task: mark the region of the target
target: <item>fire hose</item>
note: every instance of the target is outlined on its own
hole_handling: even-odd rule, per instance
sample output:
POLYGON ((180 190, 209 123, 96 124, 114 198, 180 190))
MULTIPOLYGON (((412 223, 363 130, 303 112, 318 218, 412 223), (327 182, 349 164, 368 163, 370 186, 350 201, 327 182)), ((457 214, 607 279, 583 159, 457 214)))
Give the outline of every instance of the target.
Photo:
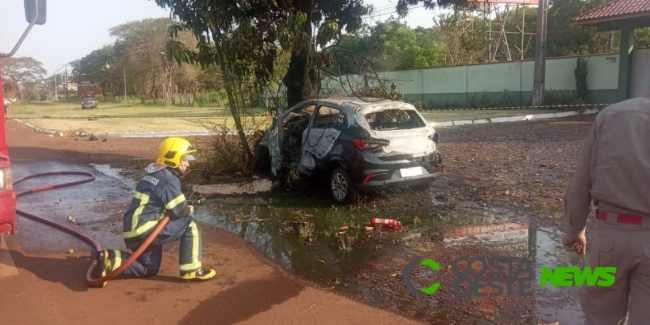
MULTIPOLYGON (((90 286, 101 287, 103 283, 113 279, 127 268, 148 248, 151 243, 170 220, 169 216, 165 215, 140 247, 118 268, 103 277, 95 279, 91 277, 92 272, 97 264, 97 260, 93 258, 93 261, 86 273, 86 283, 90 286)), ((15 181, 14 185, 18 184, 28 179, 47 176, 62 175, 77 175, 88 176, 88 178, 66 183, 51 185, 46 185, 21 192, 16 195, 17 198, 27 194, 31 194, 44 191, 86 183, 95 180, 95 176, 91 173, 79 171, 61 171, 59 172, 51 172, 35 174, 27 176, 15 181)), ((86 242, 97 252, 104 250, 97 241, 90 237, 74 229, 41 217, 16 209, 16 213, 20 215, 45 224, 68 233, 86 242)), ((198 204, 205 202, 205 198, 194 199, 189 200, 194 201, 198 204)))

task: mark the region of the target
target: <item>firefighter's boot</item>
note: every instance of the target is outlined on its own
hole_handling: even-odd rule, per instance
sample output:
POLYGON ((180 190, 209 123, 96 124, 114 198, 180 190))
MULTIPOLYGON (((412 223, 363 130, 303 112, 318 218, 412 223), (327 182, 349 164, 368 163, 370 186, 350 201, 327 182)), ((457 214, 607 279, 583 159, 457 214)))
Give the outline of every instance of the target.
POLYGON ((181 272, 181 277, 183 280, 196 281, 206 281, 211 279, 215 277, 217 272, 213 269, 208 270, 202 269, 198 269, 200 270, 185 273, 181 272))
MULTIPOLYGON (((96 265, 92 273, 92 279, 98 279, 104 277, 112 271, 109 250, 104 250, 96 252, 96 265)), ((106 286, 108 282, 104 281, 101 285, 102 288, 106 286)))

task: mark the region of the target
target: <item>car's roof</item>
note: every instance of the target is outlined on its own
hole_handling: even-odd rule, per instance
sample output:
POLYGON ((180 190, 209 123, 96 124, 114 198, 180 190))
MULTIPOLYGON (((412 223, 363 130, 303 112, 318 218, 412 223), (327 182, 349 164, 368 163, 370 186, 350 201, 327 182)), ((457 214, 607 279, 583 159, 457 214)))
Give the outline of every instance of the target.
POLYGON ((364 98, 356 97, 335 97, 333 98, 319 98, 317 102, 324 103, 331 103, 339 106, 344 107, 351 109, 359 109, 363 111, 376 109, 376 108, 388 105, 395 107, 396 106, 402 108, 411 109, 415 109, 412 105, 404 102, 393 100, 380 98, 362 97, 364 98))

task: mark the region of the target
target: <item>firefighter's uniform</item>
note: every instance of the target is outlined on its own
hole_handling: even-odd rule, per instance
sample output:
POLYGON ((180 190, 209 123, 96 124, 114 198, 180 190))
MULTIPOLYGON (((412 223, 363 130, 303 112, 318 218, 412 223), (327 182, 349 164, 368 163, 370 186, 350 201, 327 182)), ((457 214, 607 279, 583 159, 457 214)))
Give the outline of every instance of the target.
MULTIPOLYGON (((137 185, 132 201, 124 215, 123 224, 123 235, 126 246, 135 252, 152 232, 165 215, 170 215, 170 220, 148 247, 128 268, 124 270, 124 274, 139 277, 148 277, 158 274, 161 263, 163 245, 180 239, 179 261, 181 277, 188 280, 205 280, 213 278, 217 273, 213 270, 204 270, 201 263, 202 255, 202 241, 201 234, 191 214, 191 210, 181 190, 180 172, 181 159, 195 159, 190 154, 196 151, 191 149, 191 145, 186 140, 179 138, 168 138, 161 144, 158 160, 145 168, 146 174, 137 185)), ((98 256, 98 265, 93 278, 101 277, 118 268, 130 257, 131 253, 119 250, 109 249, 98 253, 104 256, 98 256)))
POLYGON ((590 254, 590 267, 613 266, 617 268, 614 284, 608 287, 594 286, 585 286, 581 300, 582 308, 586 316, 585 325, 606 325, 622 324, 627 313, 629 325, 650 324, 650 309, 645 305, 650 299, 650 191, 648 187, 650 178, 650 91, 645 96, 628 100, 609 106, 597 115, 585 147, 565 196, 565 213, 567 220, 567 238, 576 238, 584 235, 591 200, 598 207, 595 236, 590 254))

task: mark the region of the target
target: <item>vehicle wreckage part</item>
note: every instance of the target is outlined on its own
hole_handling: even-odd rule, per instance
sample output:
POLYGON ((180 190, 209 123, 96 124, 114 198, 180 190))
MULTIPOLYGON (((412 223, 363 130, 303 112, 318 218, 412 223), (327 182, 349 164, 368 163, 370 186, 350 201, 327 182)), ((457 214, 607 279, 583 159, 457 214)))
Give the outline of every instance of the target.
POLYGON ((373 218, 372 218, 370 222, 372 226, 376 227, 383 226, 381 227, 397 228, 401 228, 402 226, 401 222, 397 220, 393 219, 373 218))
POLYGON ((359 139, 353 139, 352 142, 356 148, 356 149, 361 150, 372 150, 377 149, 390 144, 390 141, 381 139, 361 139, 357 138, 359 139))
MULTIPOLYGON (((166 215, 158 224, 146 240, 133 254, 130 258, 117 269, 112 271, 104 277, 96 279, 91 278, 92 272, 98 262, 94 258, 86 274, 86 283, 90 286, 97 286, 101 287, 103 283, 114 278, 121 273, 133 263, 151 243, 169 221, 169 216, 166 215)), ((52 172, 36 174, 24 177, 14 182, 15 185, 28 179, 47 176, 62 175, 77 175, 88 176, 88 178, 72 182, 43 186, 24 191, 16 195, 17 198, 24 195, 85 183, 95 180, 95 176, 90 173, 78 171, 61 171, 59 172, 52 172)), ((45 224, 73 235, 87 243, 97 251, 103 250, 99 243, 90 237, 74 229, 41 217, 16 209, 16 213, 20 215, 45 224)))

